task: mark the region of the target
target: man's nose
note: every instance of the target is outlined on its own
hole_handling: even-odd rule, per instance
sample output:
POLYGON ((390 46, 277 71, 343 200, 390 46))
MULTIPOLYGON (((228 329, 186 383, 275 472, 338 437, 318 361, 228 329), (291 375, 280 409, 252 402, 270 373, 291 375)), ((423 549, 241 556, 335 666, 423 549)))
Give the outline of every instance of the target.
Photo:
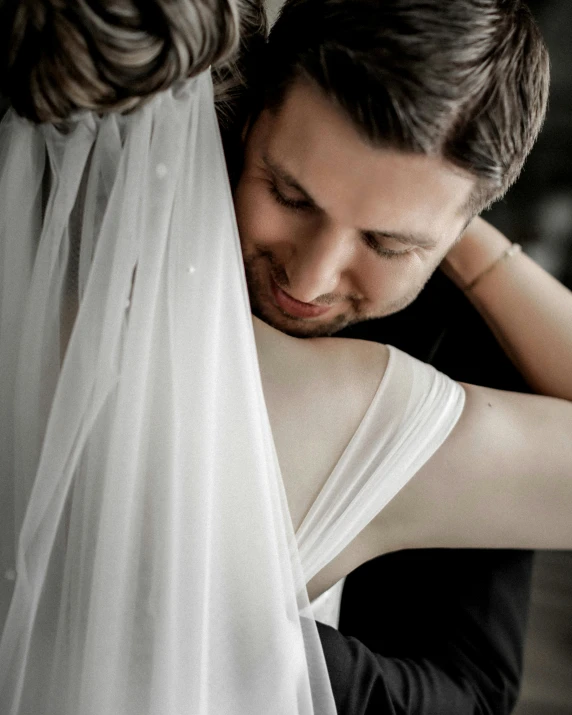
POLYGON ((320 296, 340 291, 341 280, 350 263, 352 252, 352 245, 351 238, 346 231, 327 226, 302 237, 298 237, 294 250, 284 267, 288 278, 288 293, 297 300, 310 303, 320 296))

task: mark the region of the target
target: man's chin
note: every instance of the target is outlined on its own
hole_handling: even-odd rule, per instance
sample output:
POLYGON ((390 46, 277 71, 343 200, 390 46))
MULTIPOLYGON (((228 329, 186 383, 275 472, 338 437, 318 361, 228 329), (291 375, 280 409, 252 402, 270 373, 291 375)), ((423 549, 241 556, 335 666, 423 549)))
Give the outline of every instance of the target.
POLYGON ((252 313, 261 320, 277 330, 293 337, 300 338, 307 338, 328 337, 338 332, 352 323, 357 321, 352 321, 345 315, 340 315, 328 320, 319 320, 297 319, 284 314, 277 310, 269 311, 252 306, 252 313))

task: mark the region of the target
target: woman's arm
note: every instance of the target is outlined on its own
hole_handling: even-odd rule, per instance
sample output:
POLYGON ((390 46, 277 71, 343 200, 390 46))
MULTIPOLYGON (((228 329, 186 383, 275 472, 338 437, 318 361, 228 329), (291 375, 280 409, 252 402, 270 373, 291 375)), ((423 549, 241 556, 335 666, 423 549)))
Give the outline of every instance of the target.
POLYGON ((442 265, 444 271, 462 290, 476 281, 465 293, 489 325, 505 351, 533 389, 538 393, 572 400, 572 293, 521 251, 498 261, 511 244, 505 236, 481 218, 476 218, 470 224, 461 240, 450 250, 442 265))
POLYGON ((559 399, 505 392, 466 385, 467 400, 463 414, 447 440, 393 499, 377 515, 357 538, 364 561, 384 553, 406 549, 439 548, 572 549, 572 404, 559 399))
POLYGON ((466 294, 490 326, 503 348, 534 390, 546 397, 521 395, 466 385, 467 402, 463 416, 445 444, 376 519, 379 550, 388 549, 388 534, 393 548, 438 547, 572 548, 572 300, 572 293, 520 251, 498 260, 512 245, 502 234, 480 218, 473 221, 459 243, 450 252, 442 267, 458 286, 466 288, 466 294))

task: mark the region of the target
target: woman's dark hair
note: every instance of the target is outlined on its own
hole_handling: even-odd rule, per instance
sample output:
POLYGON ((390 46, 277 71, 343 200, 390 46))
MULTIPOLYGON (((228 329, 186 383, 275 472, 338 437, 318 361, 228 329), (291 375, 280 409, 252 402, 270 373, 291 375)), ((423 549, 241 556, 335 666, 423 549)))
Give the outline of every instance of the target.
POLYGON ((57 122, 82 109, 127 111, 135 108, 151 95, 170 86, 176 81, 199 73, 212 64, 228 60, 239 46, 239 30, 237 0, 47 0, 0 0, 0 91, 20 114, 35 122, 57 122))
POLYGON ((479 179, 468 210, 473 214, 504 193, 516 178, 543 124, 548 97, 549 63, 547 51, 538 28, 527 7, 519 0, 287 0, 270 34, 258 80, 260 104, 277 109, 292 83, 302 76, 314 82, 345 111, 366 140, 376 146, 388 146, 407 152, 439 155, 479 179))

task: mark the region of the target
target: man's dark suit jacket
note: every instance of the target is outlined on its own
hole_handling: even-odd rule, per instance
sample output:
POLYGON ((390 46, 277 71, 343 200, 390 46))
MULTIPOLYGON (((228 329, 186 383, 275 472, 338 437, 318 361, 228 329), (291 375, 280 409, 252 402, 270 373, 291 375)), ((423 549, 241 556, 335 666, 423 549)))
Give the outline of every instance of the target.
MULTIPOLYGON (((343 595, 339 631, 322 624, 318 625, 339 715, 500 715, 512 711, 518 692, 533 554, 524 551, 444 550, 407 551, 383 556, 362 566, 347 578, 343 595)), ((463 295, 444 275, 437 271, 414 304, 397 314, 348 328, 341 335, 389 343, 434 366, 456 380, 508 390, 529 391, 478 314, 463 295)))

